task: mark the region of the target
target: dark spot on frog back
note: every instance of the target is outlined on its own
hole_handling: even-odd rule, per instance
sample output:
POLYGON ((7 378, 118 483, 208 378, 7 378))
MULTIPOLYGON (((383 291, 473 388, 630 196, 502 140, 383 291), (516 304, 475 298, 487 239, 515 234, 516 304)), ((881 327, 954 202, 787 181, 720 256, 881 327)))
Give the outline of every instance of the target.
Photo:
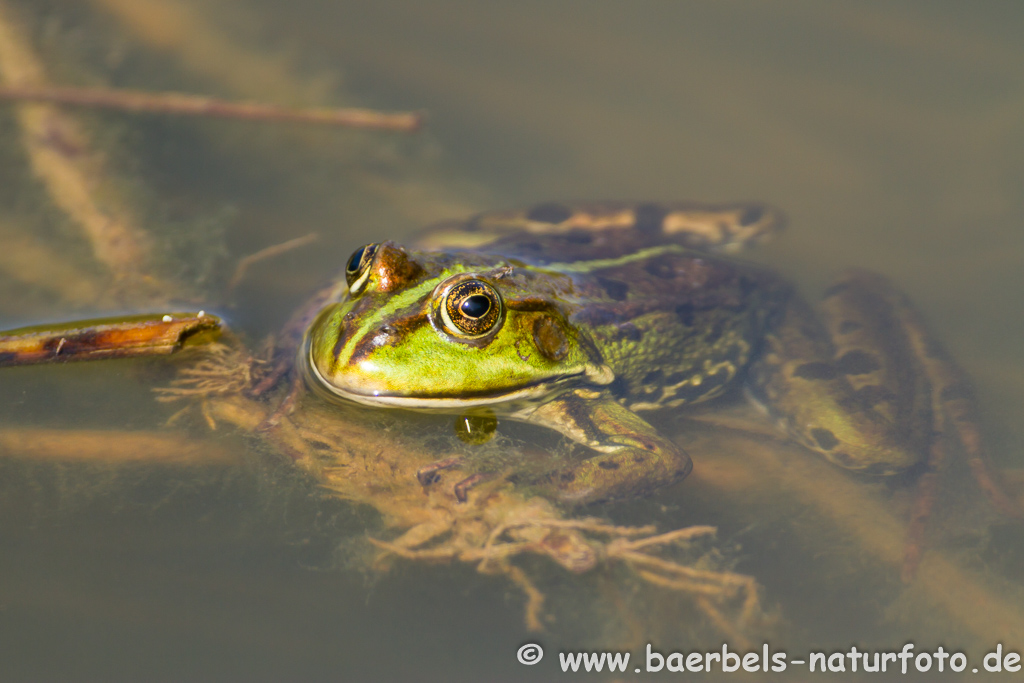
POLYGON ((764 217, 765 211, 765 207, 758 205, 752 205, 745 208, 739 217, 739 225, 746 227, 752 225, 760 221, 764 217))
POLYGON ((643 333, 634 323, 629 322, 618 325, 616 328, 620 338, 623 339, 634 342, 640 341, 643 337, 643 333))
POLYGON ((683 324, 687 326, 692 326, 694 322, 694 318, 696 309, 693 303, 687 302, 676 306, 675 312, 683 324))
POLYGON ((802 379, 819 380, 829 380, 834 379, 837 375, 836 369, 832 364, 823 362, 808 362, 797 367, 794 371, 794 376, 802 379))
POLYGON ((602 277, 597 278, 598 283, 604 290, 608 297, 617 301, 622 301, 627 298, 629 287, 627 283, 617 280, 610 279, 602 277))
POLYGON ((848 352, 841 356, 835 363, 836 369, 841 373, 847 375, 858 375, 867 374, 880 369, 880 364, 878 360, 874 355, 859 349, 855 349, 848 352))
POLYGON ((582 323, 596 326, 600 326, 614 324, 624 321, 624 312, 615 307, 604 305, 590 305, 577 313, 572 317, 573 323, 582 323))
POLYGON ((575 245, 587 245, 592 243, 594 239, 593 235, 585 230, 575 229, 567 233, 564 238, 566 242, 575 245))
POLYGON ((566 206, 556 203, 545 203, 533 207, 526 213, 526 218, 531 221, 554 224, 562 223, 573 215, 573 211, 566 206))
POLYGON ((819 446, 823 449, 830 451, 837 446, 839 442, 832 431, 822 428, 814 428, 809 432, 819 446))

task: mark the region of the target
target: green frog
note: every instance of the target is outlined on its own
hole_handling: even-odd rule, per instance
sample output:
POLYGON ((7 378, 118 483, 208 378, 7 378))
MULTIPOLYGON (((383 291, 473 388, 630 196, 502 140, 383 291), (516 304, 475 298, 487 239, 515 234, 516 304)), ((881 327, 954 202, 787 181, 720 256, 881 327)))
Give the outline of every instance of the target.
POLYGON ((428 229, 411 249, 387 240, 362 246, 348 259, 344 279, 321 293, 290 326, 306 381, 324 395, 372 406, 460 412, 488 409, 501 417, 554 429, 582 447, 536 484, 563 502, 586 503, 639 496, 688 476, 691 457, 642 418, 644 412, 696 404, 741 386, 797 441, 843 468, 873 475, 901 473, 927 459, 935 435, 951 426, 968 442, 975 429, 969 385, 930 335, 908 300, 877 274, 851 271, 828 291, 816 311, 784 279, 769 269, 737 259, 732 253, 775 232, 783 222, 778 211, 762 204, 551 203, 513 211, 492 212, 428 229))

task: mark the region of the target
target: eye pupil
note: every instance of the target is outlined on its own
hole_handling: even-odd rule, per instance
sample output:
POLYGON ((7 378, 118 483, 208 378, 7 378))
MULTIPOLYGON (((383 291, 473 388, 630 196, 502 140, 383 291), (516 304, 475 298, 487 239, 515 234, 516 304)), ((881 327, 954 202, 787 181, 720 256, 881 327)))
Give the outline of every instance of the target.
POLYGON ((476 319, 480 318, 487 314, 491 306, 490 298, 481 294, 477 294, 466 298, 460 305, 460 311, 469 318, 476 319))

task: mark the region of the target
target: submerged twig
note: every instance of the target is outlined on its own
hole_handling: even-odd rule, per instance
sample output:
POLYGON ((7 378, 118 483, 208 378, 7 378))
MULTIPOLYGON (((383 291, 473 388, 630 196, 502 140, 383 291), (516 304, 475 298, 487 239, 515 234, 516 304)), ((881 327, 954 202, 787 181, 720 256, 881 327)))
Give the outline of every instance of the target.
POLYGON ((159 114, 201 116, 265 122, 289 122, 401 132, 415 132, 422 124, 422 114, 414 112, 384 112, 361 108, 295 108, 256 102, 238 102, 174 92, 148 92, 124 89, 19 85, 0 87, 0 100, 23 102, 36 102, 159 114))
POLYGON ((250 266, 261 261, 278 256, 287 252, 316 242, 320 238, 316 232, 273 245, 241 258, 238 262, 234 272, 227 286, 227 292, 232 292, 243 280, 250 266))
MULTIPOLYGON (((231 98, 288 103, 317 103, 338 97, 343 76, 335 69, 313 73, 259 42, 252 42, 234 29, 257 5, 244 3, 232 5, 232 21, 221 21, 222 3, 186 2, 182 0, 87 0, 98 12, 115 20, 125 38, 151 52, 171 57, 177 68, 205 82, 216 84, 217 92, 231 98)), ((290 127, 280 133, 286 138, 289 157, 302 156, 312 167, 321 168, 325 164, 338 165, 338 158, 346 158, 344 187, 321 197, 322 208, 346 217, 370 208, 380 216, 425 224, 442 218, 475 212, 484 193, 461 182, 454 185, 432 166, 424 173, 414 170, 421 164, 404 152, 401 164, 392 172, 381 173, 380 154, 394 139, 360 135, 334 136, 324 128, 290 127), (354 163, 356 159, 364 159, 369 163, 354 163)))

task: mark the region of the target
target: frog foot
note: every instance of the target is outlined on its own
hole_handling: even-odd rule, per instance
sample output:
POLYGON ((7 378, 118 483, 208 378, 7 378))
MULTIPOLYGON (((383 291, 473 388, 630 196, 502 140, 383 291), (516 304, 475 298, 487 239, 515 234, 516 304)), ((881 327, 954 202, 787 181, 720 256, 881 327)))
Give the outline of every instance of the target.
POLYGON ((484 473, 478 473, 467 477, 455 484, 453 489, 455 496, 459 503, 465 503, 468 499, 468 494, 469 490, 482 483, 494 477, 496 475, 484 473))
POLYGON ((568 393, 537 408, 527 418, 529 422, 553 428, 595 453, 589 457, 577 460, 554 476, 550 481, 551 494, 563 502, 571 504, 587 504, 647 495, 657 488, 674 483, 686 477, 692 469, 692 461, 684 450, 658 433, 654 428, 636 414, 603 393, 593 396, 591 392, 577 391, 568 393))
POLYGON ((431 463, 419 469, 416 475, 420 484, 425 487, 429 486, 440 480, 440 472, 458 466, 464 461, 460 456, 453 456, 448 458, 431 463))
MULTIPOLYGON (((457 467, 464 462, 464 458, 457 456, 453 456, 429 464, 419 469, 416 475, 419 482, 423 487, 431 486, 439 481, 441 477, 440 473, 445 470, 457 467)), ((494 478, 495 474, 477 473, 462 479, 453 486, 453 493, 459 503, 465 503, 468 499, 468 494, 471 489, 483 482, 494 478)))
POLYGON ((293 379, 288 392, 278 405, 261 424, 257 426, 257 431, 269 431, 277 427, 283 418, 287 417, 294 409, 304 389, 302 378, 297 376, 293 379))

